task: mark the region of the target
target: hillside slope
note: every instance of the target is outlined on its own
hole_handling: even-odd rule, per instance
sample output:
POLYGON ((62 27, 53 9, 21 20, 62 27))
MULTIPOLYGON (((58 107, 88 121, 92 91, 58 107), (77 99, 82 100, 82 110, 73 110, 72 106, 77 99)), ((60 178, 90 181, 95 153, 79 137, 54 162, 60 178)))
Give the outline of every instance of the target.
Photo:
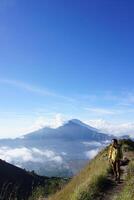
POLYGON ((2 160, 0 160, 0 199, 3 200, 16 200, 14 199, 21 200, 28 200, 28 199, 37 188, 42 187, 44 188, 43 193, 46 196, 51 193, 56 192, 56 190, 64 184, 64 179, 58 178, 50 178, 36 175, 34 172, 28 172, 20 168, 10 164, 2 160))
MULTIPOLYGON (((69 184, 66 185, 64 189, 58 192, 54 195, 49 198, 49 200, 104 200, 106 195, 109 190, 113 190, 113 185, 115 184, 112 179, 113 178, 109 178, 111 171, 107 158, 107 147, 102 151, 76 176, 71 180, 69 184)), ((118 192, 118 196, 116 195, 117 200, 130 200, 134 199, 133 193, 131 192, 132 188, 131 184, 134 179, 134 165, 132 165, 132 160, 134 156, 134 142, 133 142, 129 140, 123 140, 119 142, 122 144, 123 152, 129 157, 130 161, 129 167, 128 167, 126 176, 127 178, 128 174, 132 178, 127 181, 128 179, 126 178, 124 183, 118 192), (132 193, 128 195, 127 197, 128 193, 125 193, 127 191, 132 193)), ((107 200, 115 200, 115 196, 110 195, 112 196, 108 199, 107 197, 107 200)))

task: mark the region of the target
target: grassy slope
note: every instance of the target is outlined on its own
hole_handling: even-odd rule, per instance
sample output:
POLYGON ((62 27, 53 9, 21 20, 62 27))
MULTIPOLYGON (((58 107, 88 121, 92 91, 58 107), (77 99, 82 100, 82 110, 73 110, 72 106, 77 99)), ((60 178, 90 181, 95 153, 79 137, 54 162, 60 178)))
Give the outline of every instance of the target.
MULTIPOLYGON (((98 196, 101 196, 101 193, 105 192, 108 181, 107 176, 110 169, 107 159, 107 147, 106 149, 102 151, 76 176, 71 180, 69 184, 66 185, 64 189, 58 192, 54 195, 49 198, 49 200, 92 200, 97 199, 98 196)), ((117 199, 115 200, 130 200, 134 199, 133 195, 134 191, 132 191, 133 189, 131 185, 134 180, 134 173, 133 176, 127 183, 124 189, 117 199), (129 192, 127 194, 126 190, 127 191, 129 192)), ((124 141, 121 142, 124 149, 129 152, 133 152, 134 150, 134 142, 122 140, 124 141)), ((131 173, 130 177, 134 171, 134 169, 131 165, 131 173)))
POLYGON ((57 193, 53 196, 48 199, 50 200, 89 200, 94 198, 102 192, 107 183, 107 176, 109 168, 109 167, 107 159, 107 149, 105 149, 98 154, 79 174, 72 179, 68 185, 66 185, 64 189, 57 193))

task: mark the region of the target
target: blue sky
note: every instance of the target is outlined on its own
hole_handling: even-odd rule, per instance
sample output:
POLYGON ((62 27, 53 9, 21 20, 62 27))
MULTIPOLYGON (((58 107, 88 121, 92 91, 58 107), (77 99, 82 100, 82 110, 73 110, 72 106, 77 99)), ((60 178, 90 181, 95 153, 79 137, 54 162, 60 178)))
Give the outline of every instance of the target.
POLYGON ((61 116, 57 119, 64 118, 78 118, 85 121, 102 119, 114 123, 133 123, 134 111, 134 74, 134 41, 133 37, 134 33, 134 2, 131 0, 108 0, 96 0, 92 1, 88 0, 29 0, 1 0, 0 3, 0 137, 11 137, 20 135, 39 121, 47 121, 55 116, 61 116))

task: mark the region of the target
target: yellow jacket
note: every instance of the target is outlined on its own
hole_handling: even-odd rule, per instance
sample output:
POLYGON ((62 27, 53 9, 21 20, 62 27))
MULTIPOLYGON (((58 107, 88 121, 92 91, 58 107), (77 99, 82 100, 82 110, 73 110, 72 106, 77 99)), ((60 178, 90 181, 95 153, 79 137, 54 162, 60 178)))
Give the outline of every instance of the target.
POLYGON ((108 158, 113 161, 113 162, 121 159, 122 157, 122 151, 120 146, 115 147, 112 145, 110 145, 108 154, 108 158))

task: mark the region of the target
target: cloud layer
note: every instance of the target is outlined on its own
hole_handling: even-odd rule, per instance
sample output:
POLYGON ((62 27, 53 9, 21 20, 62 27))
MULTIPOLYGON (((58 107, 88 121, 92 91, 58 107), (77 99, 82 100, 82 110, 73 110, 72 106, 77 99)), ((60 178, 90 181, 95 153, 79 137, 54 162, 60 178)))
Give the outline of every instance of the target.
POLYGON ((41 150, 37 148, 29 148, 23 147, 19 148, 1 147, 0 150, 0 157, 1 159, 11 163, 17 163, 15 164, 26 162, 44 163, 49 162, 53 162, 61 165, 63 163, 63 159, 62 156, 51 150, 41 150))
POLYGON ((96 120, 89 120, 87 123, 92 126, 102 131, 103 132, 116 135, 117 136, 119 136, 126 135, 126 134, 132 137, 134 137, 134 123, 131 122, 127 123, 113 123, 106 121, 102 119, 98 119, 96 120))
POLYGON ((98 147, 97 149, 93 149, 89 151, 86 151, 85 154, 88 159, 92 159, 93 158, 98 154, 99 150, 98 147))

